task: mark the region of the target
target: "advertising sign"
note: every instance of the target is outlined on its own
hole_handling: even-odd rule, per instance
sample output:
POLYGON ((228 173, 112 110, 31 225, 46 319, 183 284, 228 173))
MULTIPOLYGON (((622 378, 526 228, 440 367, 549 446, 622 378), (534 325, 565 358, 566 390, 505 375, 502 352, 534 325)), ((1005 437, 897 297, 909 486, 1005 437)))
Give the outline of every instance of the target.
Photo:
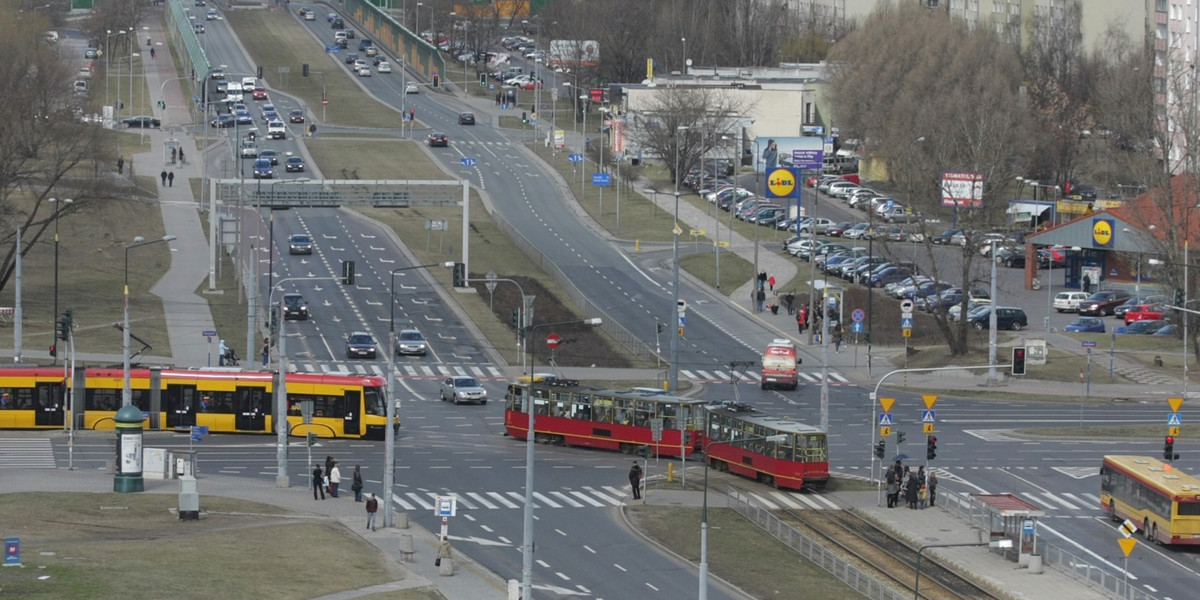
POLYGON ((593 40, 551 40, 550 45, 550 53, 549 60, 551 66, 590 67, 598 66, 600 54, 598 42, 593 40))
POLYGON ((798 178, 793 169, 783 168, 777 168, 770 171, 767 177, 767 192, 766 196, 769 198, 790 198, 797 197, 798 183, 798 178))
POLYGON ((761 136, 755 139, 754 144, 756 154, 755 161, 755 172, 760 174, 770 172, 777 168, 809 168, 803 165, 794 164, 795 157, 799 156, 808 159, 823 152, 823 139, 819 137, 767 137, 761 136))
POLYGON ((942 206, 956 207, 980 208, 982 204, 982 199, 984 188, 984 182, 983 175, 979 173, 963 172, 944 172, 942 182, 942 206))

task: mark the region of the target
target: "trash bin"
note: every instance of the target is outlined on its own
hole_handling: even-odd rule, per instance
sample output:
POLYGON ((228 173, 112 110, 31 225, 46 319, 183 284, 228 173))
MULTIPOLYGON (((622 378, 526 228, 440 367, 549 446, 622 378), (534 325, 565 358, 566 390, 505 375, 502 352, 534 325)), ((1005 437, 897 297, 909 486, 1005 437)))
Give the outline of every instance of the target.
POLYGON ((1028 560, 1028 569, 1031 574, 1043 574, 1043 557, 1038 554, 1030 554, 1028 560))

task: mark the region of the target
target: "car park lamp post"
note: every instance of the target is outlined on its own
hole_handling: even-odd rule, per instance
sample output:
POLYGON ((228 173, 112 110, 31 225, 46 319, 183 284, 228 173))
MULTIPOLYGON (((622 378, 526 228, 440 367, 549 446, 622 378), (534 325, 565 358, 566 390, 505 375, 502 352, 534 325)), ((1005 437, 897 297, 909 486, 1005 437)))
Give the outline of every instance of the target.
MULTIPOLYGON (((388 353, 387 370, 388 374, 387 383, 385 437, 385 462, 383 474, 384 503, 383 512, 383 523, 385 528, 393 527, 393 498, 395 455, 395 431, 393 426, 396 416, 396 409, 394 397, 395 389, 395 360, 396 348, 394 310, 395 306, 394 288, 396 274, 404 271, 437 267, 437 263, 396 268, 390 271, 389 302, 390 307, 389 320, 388 353)), ((438 263, 447 268, 453 268, 454 262, 438 263)))
MULTIPOLYGON (((59 271, 59 217, 61 213, 66 208, 61 205, 69 205, 73 203, 72 199, 63 199, 49 198, 48 201, 54 205, 54 214, 53 214, 55 226, 54 237, 54 283, 53 300, 54 306, 52 315, 56 320, 59 314, 58 309, 59 271)), ((52 360, 52 364, 57 364, 56 352, 52 360)))
MULTIPOLYGON (((529 376, 528 387, 525 394, 527 421, 525 482, 525 492, 523 516, 522 571, 521 595, 522 600, 532 600, 533 538, 533 505, 535 442, 536 437, 535 430, 534 375, 534 357, 533 346, 529 344, 529 376)), ((588 319, 533 325, 529 326, 528 339, 532 339, 537 330, 559 326, 579 324, 593 326, 602 325, 602 318, 588 318, 588 319)))
POLYGON ((785 433, 776 435, 748 437, 735 440, 726 440, 708 443, 704 447, 704 477, 702 511, 699 574, 699 585, 698 596, 699 600, 707 600, 708 582, 708 565, 707 561, 708 535, 707 505, 709 460, 709 450, 712 446, 721 445, 728 445, 759 441, 766 441, 770 443, 777 443, 786 442, 788 437, 785 433))
POLYGON ((132 243, 125 245, 124 250, 123 317, 123 383, 122 406, 128 406, 132 404, 132 397, 130 375, 130 323, 128 275, 129 271, 129 251, 135 248, 162 242, 170 242, 177 238, 173 235, 166 235, 159 239, 147 241, 141 236, 135 237, 132 243))
POLYGON ((923 553, 926 549, 933 548, 974 547, 988 546, 994 548, 1011 548, 1013 545, 1013 540, 1008 538, 995 538, 985 542, 945 544, 934 544, 921 546, 918 551, 916 567, 916 577, 914 587, 914 600, 920 600, 919 589, 921 570, 921 564, 923 553))

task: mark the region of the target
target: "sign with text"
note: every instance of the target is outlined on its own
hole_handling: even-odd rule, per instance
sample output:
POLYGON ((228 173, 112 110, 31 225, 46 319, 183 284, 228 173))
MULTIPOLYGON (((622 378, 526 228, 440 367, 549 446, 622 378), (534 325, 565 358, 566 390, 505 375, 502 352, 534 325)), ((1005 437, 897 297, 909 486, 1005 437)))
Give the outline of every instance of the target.
POLYGON ((964 206, 970 208, 981 208, 984 188, 984 179, 982 174, 969 172, 944 172, 942 179, 942 205, 955 207, 964 206))

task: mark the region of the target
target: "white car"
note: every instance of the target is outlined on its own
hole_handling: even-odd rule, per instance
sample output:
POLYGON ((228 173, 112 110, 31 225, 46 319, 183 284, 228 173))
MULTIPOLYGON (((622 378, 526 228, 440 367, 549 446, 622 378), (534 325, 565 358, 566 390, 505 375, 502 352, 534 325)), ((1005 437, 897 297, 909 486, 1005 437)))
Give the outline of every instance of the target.
POLYGON ((378 64, 376 68, 377 72, 382 74, 383 73, 392 73, 392 68, 389 62, 383 61, 378 64))
POLYGON ((307 21, 315 21, 316 17, 315 16, 315 12, 311 9, 307 9, 304 15, 304 19, 307 21))
POLYGON ((370 77, 372 74, 370 67, 363 65, 365 66, 358 67, 357 72, 358 77, 370 77))
POLYGON ((825 234, 831 226, 837 225, 834 221, 826 218, 807 218, 799 225, 799 233, 808 233, 814 231, 819 234, 825 234))
POLYGON ((485 406, 487 402, 487 392, 474 377, 464 376, 453 376, 444 379, 440 387, 440 401, 451 401, 455 404, 475 402, 485 406))
POLYGON ((414 83, 410 82, 406 85, 405 92, 407 94, 415 94, 420 92, 419 87, 414 83))
POLYGON ((1058 312, 1078 312, 1080 305, 1091 297, 1091 294, 1084 292, 1061 292, 1056 295, 1053 300, 1053 307, 1058 312))

